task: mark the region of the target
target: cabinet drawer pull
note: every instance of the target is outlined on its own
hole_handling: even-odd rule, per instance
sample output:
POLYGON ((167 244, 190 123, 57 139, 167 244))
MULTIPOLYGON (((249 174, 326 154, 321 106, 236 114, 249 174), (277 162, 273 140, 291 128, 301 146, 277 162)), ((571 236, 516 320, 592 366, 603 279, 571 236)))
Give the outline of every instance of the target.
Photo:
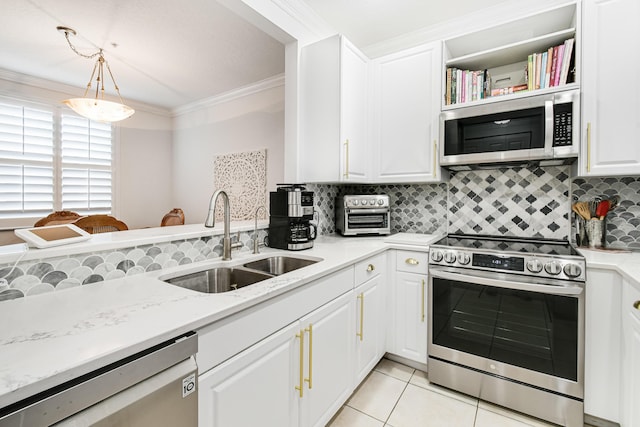
POLYGON ((587 165, 586 170, 588 174, 590 172, 591 160, 591 124, 589 121, 587 124, 587 165))
POLYGON ((309 333, 309 344, 308 365, 309 375, 308 377, 303 380, 308 383, 309 389, 312 389, 313 362, 313 333, 312 324, 310 323, 308 328, 305 328, 304 332, 305 331, 309 333))
POLYGON ((421 288, 421 322, 425 322, 425 281, 426 280, 422 279, 421 288))
POLYGON ((345 168, 344 177, 349 180, 349 141, 347 138, 344 144, 345 148, 345 168))
POLYGON ((357 296, 358 301, 359 299, 360 301, 360 319, 359 332, 356 333, 356 337, 357 335, 361 341, 363 341, 363 331, 364 311, 364 293, 362 293, 357 296))
POLYGON ((437 175, 436 171, 437 167, 437 154, 438 156, 437 147, 437 140, 434 139, 434 144, 433 163, 433 169, 432 176, 435 178, 437 175))
POLYGON ((366 271, 369 272, 371 272, 375 270, 375 266, 373 264, 369 264, 367 267, 366 271))
POLYGON ((295 390, 299 391, 299 397, 302 398, 303 396, 304 374, 304 330, 300 330, 300 333, 295 335, 299 340, 299 385, 295 386, 295 390))
POLYGON ((406 264, 412 265, 414 266, 419 265, 419 261, 417 259, 413 258, 407 258, 405 261, 406 264))
POLYGON ((640 300, 633 302, 633 307, 638 310, 640 310, 640 300))

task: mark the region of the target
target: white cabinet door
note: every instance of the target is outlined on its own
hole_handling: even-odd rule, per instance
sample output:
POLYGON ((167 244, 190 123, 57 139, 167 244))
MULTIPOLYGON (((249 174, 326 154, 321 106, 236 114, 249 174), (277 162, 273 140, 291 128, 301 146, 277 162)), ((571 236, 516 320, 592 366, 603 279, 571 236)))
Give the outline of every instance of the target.
POLYGON ((298 422, 298 408, 299 402, 298 393, 294 387, 298 383, 300 352, 299 340, 296 336, 300 325, 296 322, 256 344, 252 347, 211 370, 199 376, 199 427, 217 427, 296 426, 298 422))
POLYGON ((305 338, 304 377, 309 381, 305 381, 303 397, 300 401, 300 426, 307 427, 325 426, 350 395, 354 387, 353 343, 354 339, 354 311, 353 292, 349 292, 301 319, 300 326, 306 333, 305 338))
POLYGON ((427 336, 428 332, 427 325, 428 318, 427 311, 427 275, 402 272, 397 272, 394 285, 395 299, 395 317, 394 321, 395 335, 395 344, 393 352, 398 355, 423 364, 427 364, 427 336))
POLYGON ((623 400, 623 422, 621 423, 623 427, 640 427, 640 312, 640 290, 629 283, 624 283, 622 305, 623 321, 622 319, 623 337, 623 343, 622 347, 623 355, 623 374, 622 378, 623 386, 622 392, 623 400))
POLYGON ((583 35, 582 100, 583 104, 582 123, 582 149, 580 174, 601 176, 614 175, 640 175, 640 145, 637 141, 640 130, 640 81, 633 75, 640 66, 640 50, 630 47, 629 43, 640 40, 640 27, 637 22, 640 15, 640 3, 636 0, 585 0, 584 5, 583 35))
POLYGON ((302 48, 301 54, 300 83, 300 129, 298 163, 299 180, 305 182, 363 182, 369 179, 370 150, 366 137, 367 121, 368 59, 343 37, 337 35, 302 48))
POLYGON ((620 307, 622 295, 622 278, 616 271, 589 268, 587 272, 587 282, 585 288, 585 380, 584 412, 589 415, 618 423, 620 422, 621 352, 622 329, 620 311, 620 307))
POLYGON ((356 384, 360 383, 375 366, 384 354, 385 323, 384 299, 385 292, 384 275, 378 275, 356 288, 354 297, 356 301, 355 349, 356 371, 356 384))
POLYGON ((372 121, 374 139, 377 146, 374 157, 373 180, 379 182, 417 182, 440 181, 441 173, 438 163, 438 134, 440 106, 441 42, 435 42, 383 57, 376 60, 374 64, 374 117, 372 121))

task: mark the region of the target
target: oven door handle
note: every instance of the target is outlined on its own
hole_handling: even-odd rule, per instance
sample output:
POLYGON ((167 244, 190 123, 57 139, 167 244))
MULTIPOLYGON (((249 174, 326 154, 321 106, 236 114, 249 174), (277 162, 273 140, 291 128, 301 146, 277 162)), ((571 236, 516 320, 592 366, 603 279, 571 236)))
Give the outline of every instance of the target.
POLYGON ((448 280, 469 282, 475 284, 527 291, 537 292, 555 295, 579 296, 583 291, 583 287, 578 285, 572 286, 558 286, 526 283, 517 281, 509 281, 492 278, 487 278, 439 270, 432 268, 430 270, 431 276, 448 280))

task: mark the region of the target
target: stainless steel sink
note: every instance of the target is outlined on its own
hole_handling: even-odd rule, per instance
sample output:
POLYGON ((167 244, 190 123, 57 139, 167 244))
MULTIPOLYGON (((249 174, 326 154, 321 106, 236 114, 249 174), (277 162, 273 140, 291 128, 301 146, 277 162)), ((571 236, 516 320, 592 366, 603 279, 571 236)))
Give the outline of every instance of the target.
POLYGON ((257 271, 253 271, 236 267, 218 267, 175 277, 166 279, 164 281, 183 288, 205 293, 220 293, 235 290, 273 277, 273 275, 267 274, 257 271))
POLYGON ((294 257, 284 256, 275 256, 267 258, 243 264, 243 266, 254 270, 258 270, 271 275, 279 275, 287 273, 307 266, 319 262, 316 260, 312 260, 294 257))

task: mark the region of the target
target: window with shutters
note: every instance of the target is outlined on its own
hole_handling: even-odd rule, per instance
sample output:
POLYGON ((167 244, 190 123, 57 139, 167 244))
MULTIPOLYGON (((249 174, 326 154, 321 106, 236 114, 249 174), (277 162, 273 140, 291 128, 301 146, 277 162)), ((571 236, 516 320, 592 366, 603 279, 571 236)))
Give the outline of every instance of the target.
POLYGON ((25 105, 0 99, 0 226, 7 227, 33 225, 33 220, 59 210, 70 210, 82 214, 111 213, 112 206, 113 136, 111 124, 92 121, 56 107, 47 107, 25 105))

